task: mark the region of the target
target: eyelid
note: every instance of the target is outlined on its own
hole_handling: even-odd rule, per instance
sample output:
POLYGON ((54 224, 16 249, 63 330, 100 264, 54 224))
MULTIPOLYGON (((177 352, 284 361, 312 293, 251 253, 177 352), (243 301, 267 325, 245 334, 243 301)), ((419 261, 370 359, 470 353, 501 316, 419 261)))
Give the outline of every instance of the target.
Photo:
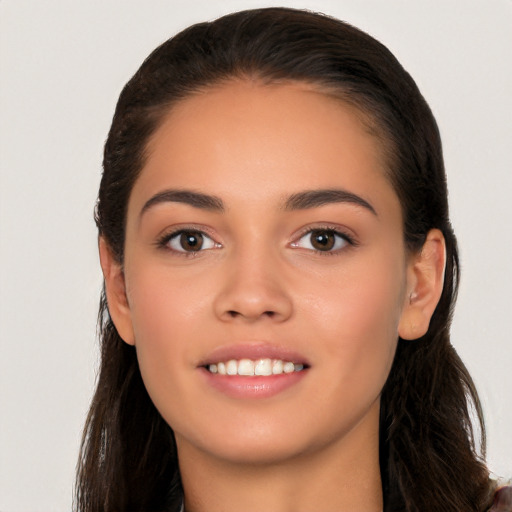
POLYGON ((322 251, 314 248, 306 249, 322 255, 331 255, 340 253, 350 247, 354 247, 359 245, 355 237, 349 229, 338 225, 326 224, 321 224, 317 225, 309 226, 299 231, 294 237, 290 245, 294 248, 303 249, 297 243, 306 236, 316 231, 326 231, 331 232, 335 235, 343 239, 346 243, 343 247, 336 249, 326 251, 322 251))
POLYGON ((221 248, 222 244, 216 241, 215 237, 210 232, 211 230, 205 226, 191 225, 180 225, 168 228, 162 231, 160 235, 158 235, 155 245, 160 249, 164 249, 180 256, 195 256, 202 252, 217 248, 221 248), (200 234, 204 237, 212 241, 215 247, 193 251, 178 250, 170 247, 169 242, 180 235, 187 232, 200 234))

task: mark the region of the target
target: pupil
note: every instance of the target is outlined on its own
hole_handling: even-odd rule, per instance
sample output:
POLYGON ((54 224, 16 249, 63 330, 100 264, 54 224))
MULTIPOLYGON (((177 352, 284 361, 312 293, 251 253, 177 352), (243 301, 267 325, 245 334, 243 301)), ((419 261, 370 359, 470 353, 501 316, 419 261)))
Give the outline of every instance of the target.
POLYGON ((203 242, 201 233, 192 233, 188 232, 186 233, 182 233, 180 237, 180 242, 183 249, 190 251, 196 251, 200 250, 203 242))
POLYGON ((333 248, 335 242, 335 238, 333 233, 329 231, 318 231, 312 234, 312 245, 317 249, 323 251, 329 250, 333 248))

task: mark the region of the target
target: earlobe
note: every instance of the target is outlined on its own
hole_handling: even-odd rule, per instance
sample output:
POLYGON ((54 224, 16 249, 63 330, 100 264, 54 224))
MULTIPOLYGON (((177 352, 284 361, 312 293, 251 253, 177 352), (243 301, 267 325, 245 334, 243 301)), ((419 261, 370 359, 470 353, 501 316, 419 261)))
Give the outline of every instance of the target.
POLYGON ((120 336, 128 345, 135 345, 134 335, 131 318, 131 312, 127 298, 124 273, 121 265, 117 262, 104 238, 99 237, 99 249, 100 261, 103 273, 105 285, 105 291, 110 315, 115 326, 120 336))
POLYGON ((412 256, 408 267, 407 292, 398 328, 399 335, 402 339, 411 340, 417 339, 426 334, 433 314, 442 294, 446 261, 446 252, 444 236, 440 230, 432 229, 428 233, 424 244, 420 252, 412 256))

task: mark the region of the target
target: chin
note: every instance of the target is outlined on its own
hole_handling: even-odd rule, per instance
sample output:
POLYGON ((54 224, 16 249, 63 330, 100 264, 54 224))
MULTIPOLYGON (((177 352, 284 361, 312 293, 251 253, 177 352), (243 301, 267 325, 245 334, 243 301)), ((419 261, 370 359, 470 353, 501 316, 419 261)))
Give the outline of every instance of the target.
POLYGON ((332 438, 336 436, 331 432, 322 432, 312 433, 309 428, 306 432, 296 428, 300 425, 271 425, 267 424, 258 426, 254 425, 248 428, 240 425, 220 428, 216 430, 210 428, 208 432, 189 433, 186 437, 175 433, 179 451, 184 449, 197 450, 219 461, 223 461, 227 463, 243 465, 277 465, 318 452, 331 443, 332 438))
POLYGON ((210 454, 216 458, 232 464, 243 465, 278 465, 284 463, 304 454, 306 450, 298 444, 294 445, 288 442, 286 445, 276 443, 274 438, 271 443, 260 440, 259 441, 251 440, 248 443, 246 439, 239 442, 234 442, 227 445, 214 447, 209 445, 210 454))

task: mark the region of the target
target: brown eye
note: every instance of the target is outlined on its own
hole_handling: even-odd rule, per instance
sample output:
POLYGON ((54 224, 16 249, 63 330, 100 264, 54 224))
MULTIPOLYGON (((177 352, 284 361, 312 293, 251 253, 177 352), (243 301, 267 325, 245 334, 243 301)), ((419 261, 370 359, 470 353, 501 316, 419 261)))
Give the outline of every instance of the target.
POLYGON ((179 240, 182 248, 186 251, 199 251, 203 244, 203 237, 200 233, 190 232, 182 232, 179 240))
POLYGON ((353 245, 353 243, 348 236, 331 229, 313 229, 304 234, 298 241, 293 243, 291 247, 307 249, 318 252, 329 252, 334 253, 344 248, 348 245, 353 245))
POLYGON ((310 238, 311 244, 316 250, 323 251, 328 251, 332 249, 335 245, 336 240, 336 236, 333 231, 321 230, 315 230, 310 233, 310 238))
POLYGON ((168 238, 166 245, 174 251, 184 253, 192 253, 214 248, 218 246, 210 237, 199 231, 179 231, 168 238))

